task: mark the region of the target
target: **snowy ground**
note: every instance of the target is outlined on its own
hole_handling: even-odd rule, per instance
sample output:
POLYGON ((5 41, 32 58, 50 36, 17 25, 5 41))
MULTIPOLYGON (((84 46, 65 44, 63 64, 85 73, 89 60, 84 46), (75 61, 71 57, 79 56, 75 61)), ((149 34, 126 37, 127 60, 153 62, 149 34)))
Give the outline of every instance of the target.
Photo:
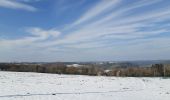
POLYGON ((35 73, 13 72, 4 72, 0 71, 0 100, 170 100, 170 79, 154 78, 125 78, 111 77, 89 76, 64 75, 50 74, 35 73))

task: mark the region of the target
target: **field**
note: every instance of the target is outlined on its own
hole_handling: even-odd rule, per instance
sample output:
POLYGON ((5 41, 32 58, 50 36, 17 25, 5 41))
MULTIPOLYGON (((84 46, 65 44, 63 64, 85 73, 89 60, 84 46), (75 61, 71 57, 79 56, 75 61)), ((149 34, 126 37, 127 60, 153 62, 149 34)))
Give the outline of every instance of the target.
POLYGON ((159 78, 147 78, 119 77, 115 77, 93 76, 70 75, 49 74, 37 73, 14 72, 4 72, 0 71, 0 100, 169 100, 170 96, 170 79, 166 78, 167 79, 159 78))

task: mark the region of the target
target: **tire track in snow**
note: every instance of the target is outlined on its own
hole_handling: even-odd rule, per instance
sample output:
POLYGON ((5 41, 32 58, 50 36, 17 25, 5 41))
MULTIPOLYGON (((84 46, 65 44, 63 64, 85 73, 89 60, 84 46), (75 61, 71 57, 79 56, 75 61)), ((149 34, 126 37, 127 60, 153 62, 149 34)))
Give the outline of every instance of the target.
POLYGON ((136 91, 134 92, 138 91, 142 91, 144 89, 140 89, 138 90, 126 90, 112 91, 106 91, 102 92, 104 91, 98 92, 67 92, 55 93, 41 94, 24 94, 10 95, 4 95, 0 96, 0 98, 14 97, 20 97, 33 96, 42 96, 55 95, 53 96, 58 95, 71 95, 75 94, 79 95, 84 94, 103 94, 108 93, 121 92, 125 92, 136 91))

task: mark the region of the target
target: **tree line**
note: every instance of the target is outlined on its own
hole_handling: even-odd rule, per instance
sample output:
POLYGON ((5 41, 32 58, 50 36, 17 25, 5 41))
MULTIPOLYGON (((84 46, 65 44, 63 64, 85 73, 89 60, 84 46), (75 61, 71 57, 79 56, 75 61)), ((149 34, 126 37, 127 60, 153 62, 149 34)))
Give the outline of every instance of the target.
POLYGON ((128 77, 164 77, 169 77, 170 75, 170 65, 160 64, 156 64, 152 65, 149 67, 115 67, 111 69, 105 69, 100 66, 94 64, 84 65, 79 67, 69 66, 69 67, 64 64, 64 63, 40 64, 19 64, 1 63, 0 66, 0 70, 3 71, 9 71, 26 72, 32 72, 47 73, 62 74, 66 74, 83 75, 92 75, 96 76, 98 75, 107 76, 111 76, 128 77))

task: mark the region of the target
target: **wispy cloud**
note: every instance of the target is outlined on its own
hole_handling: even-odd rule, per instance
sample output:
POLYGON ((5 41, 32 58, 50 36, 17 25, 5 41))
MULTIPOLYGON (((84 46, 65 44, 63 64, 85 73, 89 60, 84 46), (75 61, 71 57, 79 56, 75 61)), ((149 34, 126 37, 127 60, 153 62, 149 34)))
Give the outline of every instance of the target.
POLYGON ((169 7, 164 7, 160 9, 157 9, 140 13, 141 14, 123 16, 135 9, 141 7, 143 7, 155 4, 156 3, 158 3, 162 0, 149 1, 145 0, 141 1, 138 1, 119 10, 112 11, 111 9, 115 8, 116 4, 121 3, 121 1, 113 0, 107 1, 105 0, 100 2, 95 6, 88 11, 76 21, 70 26, 72 26, 76 25, 75 23, 79 24, 83 23, 80 28, 72 31, 69 31, 69 34, 60 39, 55 40, 42 43, 41 45, 45 46, 51 46, 64 45, 69 47, 73 46, 74 47, 79 45, 80 47, 78 48, 84 48, 89 44, 91 43, 88 42, 92 42, 91 44, 95 44, 92 46, 97 47, 101 46, 106 45, 105 41, 104 43, 101 42, 102 40, 107 41, 112 41, 116 39, 117 41, 114 42, 119 42, 119 40, 126 39, 130 39, 145 38, 151 36, 162 34, 163 34, 170 31, 169 29, 165 28, 160 28, 157 26, 155 26, 155 22, 158 22, 157 18, 161 22, 162 20, 166 20, 170 15, 169 7), (93 21, 88 24, 83 22, 89 22, 87 21, 108 11, 111 11, 108 14, 98 20, 93 21), (151 30, 144 30, 148 28, 153 29, 151 30), (94 42, 98 42, 96 41, 100 42, 98 44, 94 43, 94 42), (84 45, 84 47, 81 46, 84 45), (98 46, 95 45, 100 45, 98 46))
MULTIPOLYGON (((32 35, 21 39, 11 40, 0 40, 0 45, 3 46, 9 44, 14 46, 19 44, 23 46, 27 44, 30 45, 29 50, 33 49, 33 51, 37 48, 41 48, 42 55, 45 52, 52 56, 60 55, 64 58, 69 57, 66 59, 72 59, 76 56, 88 59, 88 58, 103 59, 99 57, 106 57, 106 59, 112 59, 114 56, 121 59, 123 58, 123 56, 127 59, 133 59, 133 56, 137 57, 141 57, 143 60, 146 55, 149 58, 159 58, 162 53, 160 52, 168 53, 168 50, 170 50, 169 39, 170 41, 170 36, 166 36, 170 31, 168 22, 163 22, 170 20, 170 7, 165 5, 158 5, 165 2, 162 0, 142 0, 133 2, 128 4, 124 4, 125 1, 121 0, 100 0, 100 1, 81 15, 79 16, 77 20, 72 22, 72 24, 68 25, 63 28, 61 32, 59 30, 53 29, 47 30, 39 28, 32 28, 25 30, 32 35), (160 6, 150 9, 150 6, 155 6, 156 5, 160 6), (64 52, 63 55, 57 52, 64 52), (144 8, 149 10, 143 10, 144 8), (50 54, 55 52, 55 54, 50 54), (90 57, 85 57, 88 55, 90 57)), ((6 0, 10 2, 12 1, 6 0)))
POLYGON ((108 10, 110 10, 114 8, 114 6, 118 5, 118 3, 122 0, 102 0, 102 1, 95 5, 84 14, 75 22, 72 24, 75 25, 91 20, 89 19, 92 19, 96 17, 102 13, 108 10))
POLYGON ((20 9, 34 12, 37 11, 37 8, 34 7, 26 4, 24 3, 18 2, 14 0, 0 0, 0 7, 8 8, 13 9, 20 9))
POLYGON ((57 30, 54 29, 46 30, 39 28, 35 27, 33 28, 27 28, 25 31, 29 33, 30 33, 31 36, 29 36, 19 39, 0 39, 0 46, 7 46, 11 47, 15 46, 30 45, 30 46, 35 44, 37 42, 48 40, 50 38, 57 38, 61 33, 57 30))
MULTIPOLYGON (((150 1, 144 0, 143 1, 139 1, 133 4, 128 7, 122 8, 124 9, 116 10, 115 12, 111 12, 106 15, 102 18, 98 20, 87 23, 83 25, 81 25, 82 27, 74 31, 67 35, 63 41, 73 41, 77 42, 93 40, 102 36, 111 35, 117 37, 116 33, 117 35, 118 33, 119 37, 121 36, 124 38, 128 38, 127 35, 130 37, 138 36, 140 33, 140 35, 143 34, 143 36, 148 36, 155 33, 159 34, 163 34, 165 32, 161 30, 163 29, 158 30, 157 27, 158 26, 150 27, 156 31, 143 31, 142 29, 146 28, 149 25, 153 24, 159 20, 157 19, 162 19, 158 21, 162 22, 160 21, 162 20, 166 20, 165 16, 168 18, 170 15, 169 7, 165 7, 160 9, 157 9, 149 11, 145 11, 139 14, 133 15, 125 15, 131 12, 131 10, 133 10, 140 7, 143 7, 155 4, 155 3, 159 3, 161 0, 150 1)), ((91 13, 86 13, 85 16, 87 16, 91 17, 92 15, 91 13)), ((85 21, 87 20, 82 20, 85 18, 83 17, 82 17, 77 21, 81 20, 85 21)), ((94 15, 98 16, 96 15, 98 14, 94 14, 93 17, 95 17, 94 15)), ((170 31, 168 30, 164 31, 166 32, 170 31)), ((91 12, 91 9, 88 11, 91 12)), ((84 17, 87 18, 88 20, 88 17, 84 17)), ((113 8, 115 7, 113 6, 112 6, 113 8)), ((96 7, 93 8, 96 9, 96 7)), ((104 12, 99 12, 102 13, 104 12)))

